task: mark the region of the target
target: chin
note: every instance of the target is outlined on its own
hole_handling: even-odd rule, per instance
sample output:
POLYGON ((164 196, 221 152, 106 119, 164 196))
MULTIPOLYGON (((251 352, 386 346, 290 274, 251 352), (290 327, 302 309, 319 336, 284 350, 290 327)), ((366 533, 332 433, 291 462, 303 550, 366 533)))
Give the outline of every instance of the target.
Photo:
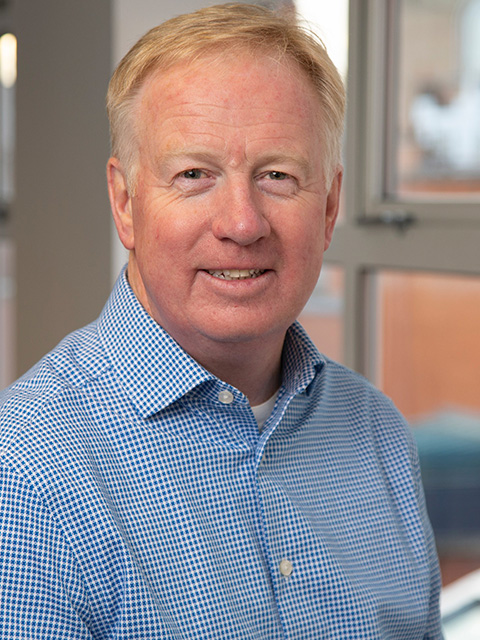
POLYGON ((208 324, 201 333, 206 338, 214 342, 229 344, 251 344, 260 343, 259 348, 261 348, 261 343, 270 340, 283 340, 288 327, 292 324, 293 320, 288 320, 284 322, 272 323, 271 319, 267 322, 263 323, 244 319, 236 318, 234 322, 224 322, 219 326, 214 327, 214 323, 208 324))

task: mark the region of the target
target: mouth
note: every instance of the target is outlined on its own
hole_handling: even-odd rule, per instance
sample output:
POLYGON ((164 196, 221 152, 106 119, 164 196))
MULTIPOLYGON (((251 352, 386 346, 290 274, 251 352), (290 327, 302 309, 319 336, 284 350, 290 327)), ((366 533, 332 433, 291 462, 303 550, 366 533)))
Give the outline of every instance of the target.
POLYGON ((249 279, 256 278, 265 273, 265 270, 254 268, 250 269, 232 269, 212 270, 208 270, 208 273, 212 276, 216 278, 227 280, 234 280, 249 279))

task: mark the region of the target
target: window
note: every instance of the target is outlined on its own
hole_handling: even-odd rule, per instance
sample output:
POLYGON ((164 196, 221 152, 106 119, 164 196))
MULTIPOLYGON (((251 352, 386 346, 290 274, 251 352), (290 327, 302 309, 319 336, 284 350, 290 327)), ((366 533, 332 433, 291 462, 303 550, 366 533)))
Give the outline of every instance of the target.
POLYGON ((14 180, 13 169, 14 165, 15 101, 16 65, 16 38, 10 33, 4 33, 0 38, 0 389, 12 381, 14 375, 13 350, 14 322, 14 276, 13 272, 14 256, 12 243, 9 237, 9 213, 14 195, 14 180))
POLYGON ((478 220, 480 213, 480 128, 478 116, 480 105, 480 65, 479 61, 480 0, 390 0, 383 2, 372 0, 363 4, 368 20, 367 61, 364 77, 368 94, 364 104, 365 148, 367 162, 365 169, 364 215, 371 218, 379 217, 415 220, 478 220))
POLYGON ((477 516, 480 485, 480 403, 480 334, 477 329, 480 318, 480 150, 478 93, 480 89, 480 0, 358 0, 349 6, 348 108, 345 147, 344 215, 325 258, 330 271, 305 310, 308 322, 315 322, 315 309, 323 309, 322 321, 317 321, 317 344, 334 344, 328 324, 332 319, 331 285, 336 289, 336 312, 343 339, 337 352, 346 364, 364 374, 391 396, 410 422, 419 446, 428 506, 438 541, 444 584, 480 567, 480 520, 477 516))
POLYGON ((478 328, 480 324, 480 277, 409 271, 379 270, 370 276, 373 281, 370 289, 374 296, 371 316, 375 317, 374 345, 370 345, 375 356, 373 372, 375 383, 391 397, 410 422, 418 445, 427 505, 443 567, 444 581, 448 581, 464 571, 477 569, 479 565, 480 535, 480 396, 480 342, 478 328))

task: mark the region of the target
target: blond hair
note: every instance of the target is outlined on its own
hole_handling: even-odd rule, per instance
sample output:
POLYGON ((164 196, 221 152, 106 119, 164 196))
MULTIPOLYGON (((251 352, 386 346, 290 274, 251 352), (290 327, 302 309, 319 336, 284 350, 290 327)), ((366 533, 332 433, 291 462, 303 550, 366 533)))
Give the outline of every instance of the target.
POLYGON ((173 18, 148 31, 132 48, 120 62, 110 81, 107 97, 107 108, 110 124, 112 154, 119 159, 126 172, 129 190, 134 191, 136 172, 137 139, 135 129, 135 108, 136 98, 148 77, 156 71, 166 70, 179 63, 192 63, 196 60, 215 51, 234 53, 247 52, 272 56, 279 61, 294 61, 304 72, 318 95, 322 111, 323 135, 325 147, 325 179, 328 184, 340 162, 345 102, 345 92, 339 73, 330 59, 322 42, 315 34, 298 23, 292 10, 275 11, 254 5, 232 3, 212 6, 173 18))

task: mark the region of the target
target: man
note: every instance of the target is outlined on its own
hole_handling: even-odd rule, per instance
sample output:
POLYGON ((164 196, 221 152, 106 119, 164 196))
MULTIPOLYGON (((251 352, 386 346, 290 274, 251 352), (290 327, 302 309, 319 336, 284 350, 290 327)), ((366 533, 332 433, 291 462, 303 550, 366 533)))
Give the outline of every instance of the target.
POLYGON ((434 545, 423 502, 416 454, 406 424, 387 400, 360 377, 321 356, 295 321, 316 283, 337 215, 342 173, 339 157, 344 98, 340 80, 322 45, 287 18, 257 7, 225 4, 175 19, 148 33, 121 62, 110 84, 108 100, 113 152, 108 164, 108 185, 115 225, 130 259, 98 321, 71 335, 3 395, 1 414, 3 496, 1 612, 6 638, 252 638, 441 639, 438 610, 439 577, 434 545))

